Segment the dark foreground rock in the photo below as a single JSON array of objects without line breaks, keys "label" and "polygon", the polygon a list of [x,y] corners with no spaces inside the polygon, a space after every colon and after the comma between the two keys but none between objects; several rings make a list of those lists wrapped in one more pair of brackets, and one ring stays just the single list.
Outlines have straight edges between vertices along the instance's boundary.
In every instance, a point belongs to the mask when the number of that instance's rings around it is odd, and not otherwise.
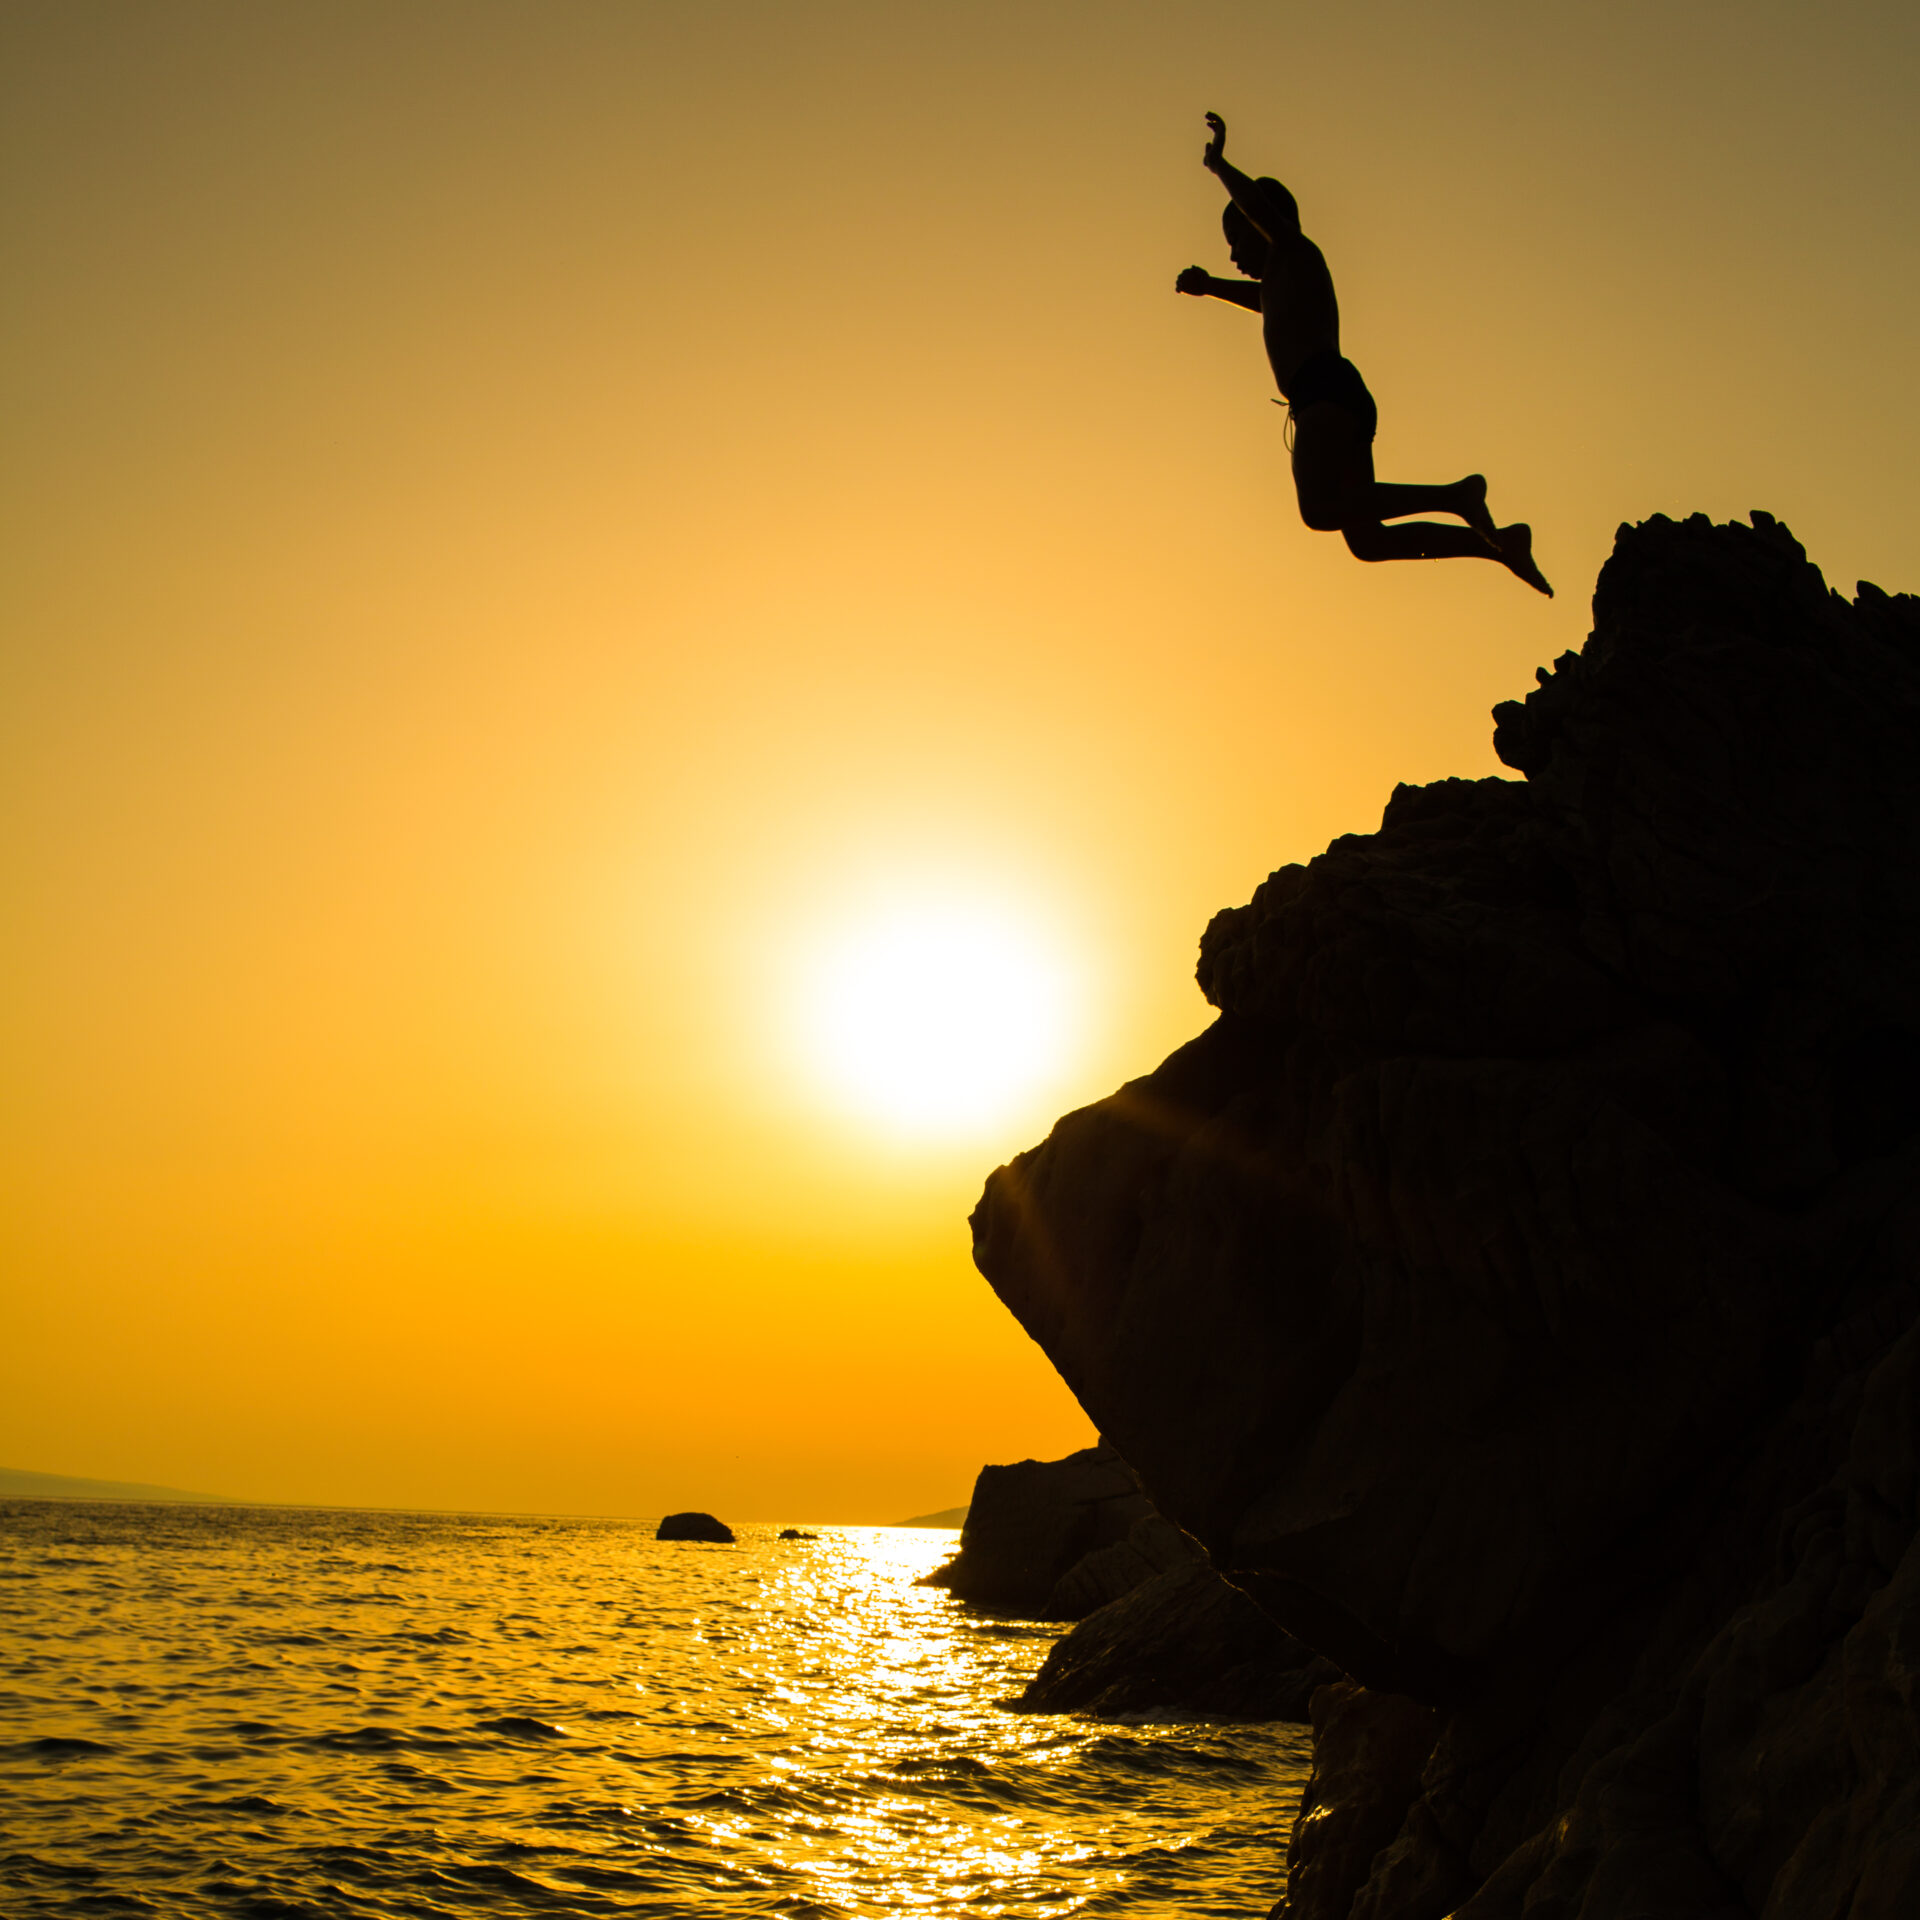
[{"label": "dark foreground rock", "polygon": [[[985,1466],[979,1475],[955,1557],[926,1578],[925,1584],[943,1586],[974,1605],[1033,1618],[1073,1619],[1115,1596],[1096,1575],[1079,1587],[1061,1585],[1091,1555],[1126,1546],[1137,1525],[1152,1523],[1177,1539],[1176,1529],[1166,1528],[1124,1461],[1105,1445],[1081,1450],[1061,1460]],[[1159,1568],[1145,1567],[1138,1578]]]},{"label": "dark foreground rock", "polygon": [[[1300,1866],[1299,1914],[1357,1920],[1625,1920],[1632,1915],[1871,1920],[1920,1912],[1920,856],[1920,604],[1864,586],[1852,603],[1831,594],[1787,532],[1759,514],[1751,527],[1656,520],[1623,531],[1595,595],[1593,637],[1497,717],[1496,749],[1526,780],[1446,781],[1393,794],[1380,829],[1278,873],[1206,931],[1199,978],[1220,1017],[1203,1036],[994,1176],[974,1218],[976,1260],[1171,1521],[1200,1540],[1277,1621],[1361,1682],[1433,1716],[1417,1794],[1351,1890],[1391,1792],[1323,1874]],[[1316,1789],[1319,1826],[1367,1797],[1366,1742]]]},{"label": "dark foreground rock", "polygon": [[1056,1644],[1017,1702],[1020,1710],[1114,1715],[1148,1713],[1226,1720],[1305,1720],[1314,1690],[1339,1676],[1330,1664],[1283,1630],[1204,1561],[1191,1561],[1152,1577],[1085,1618]]},{"label": "dark foreground rock", "polygon": [[1348,1680],[1319,1686],[1310,1702],[1315,1761],[1287,1849],[1287,1895],[1273,1910],[1270,1920],[1344,1920],[1373,1873],[1375,1860],[1394,1842],[1421,1790],[1423,1771],[1436,1737],[1437,1713],[1404,1695],[1373,1693]]},{"label": "dark foreground rock", "polygon": [[1023,1710],[1112,1714],[1165,1710],[1223,1719],[1305,1718],[1311,1688],[1326,1672],[1307,1673],[1317,1657],[1223,1579],[1196,1542],[1158,1514],[1118,1455],[1104,1445],[1057,1460],[982,1469],[957,1555],[923,1583],[947,1587],[973,1604],[1032,1617],[1078,1621],[1058,1643],[1018,1703]]},{"label": "dark foreground rock", "polygon": [[683,1512],[665,1517],[658,1526],[655,1536],[657,1540],[731,1543],[736,1539],[732,1530],[712,1515],[699,1512]]}]

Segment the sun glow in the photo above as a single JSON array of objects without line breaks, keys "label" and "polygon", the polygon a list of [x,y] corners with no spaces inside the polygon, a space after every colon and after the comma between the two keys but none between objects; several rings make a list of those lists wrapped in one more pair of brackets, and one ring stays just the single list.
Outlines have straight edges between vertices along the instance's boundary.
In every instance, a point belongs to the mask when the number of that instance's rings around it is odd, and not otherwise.
[{"label": "sun glow", "polygon": [[968,903],[915,901],[871,912],[817,952],[809,985],[808,1037],[815,1068],[843,1105],[897,1131],[919,1135],[961,1135],[997,1123],[1059,1073],[1069,1048],[1074,1011],[1065,967],[1042,939],[1003,910]]}]

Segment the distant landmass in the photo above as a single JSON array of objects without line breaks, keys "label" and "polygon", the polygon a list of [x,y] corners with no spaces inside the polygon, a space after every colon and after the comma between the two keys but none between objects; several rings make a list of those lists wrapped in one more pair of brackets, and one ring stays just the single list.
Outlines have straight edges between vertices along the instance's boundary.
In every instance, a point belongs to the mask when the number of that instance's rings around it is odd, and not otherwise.
[{"label": "distant landmass", "polygon": [[[162,1502],[219,1505],[256,1505],[256,1501],[236,1501],[229,1497],[184,1490],[163,1485],[93,1479],[0,1467],[0,1500],[35,1498],[158,1503]],[[957,1530],[964,1526],[970,1507],[964,1505],[893,1523],[901,1527]]]},{"label": "distant landmass", "polygon": [[911,1518],[894,1524],[902,1527],[940,1529],[958,1529],[964,1526],[969,1510],[967,1505]]},{"label": "distant landmass", "polygon": [[128,1483],[58,1475],[0,1467],[0,1499],[49,1498],[136,1502],[179,1502],[209,1504],[225,1504],[220,1497],[145,1483]]}]

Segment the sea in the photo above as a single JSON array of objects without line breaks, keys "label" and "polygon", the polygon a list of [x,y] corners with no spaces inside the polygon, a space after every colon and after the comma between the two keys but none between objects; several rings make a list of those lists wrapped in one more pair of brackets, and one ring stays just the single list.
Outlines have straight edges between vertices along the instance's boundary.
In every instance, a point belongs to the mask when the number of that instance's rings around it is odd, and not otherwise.
[{"label": "sea", "polygon": [[742,1526],[733,1546],[657,1542],[648,1522],[31,1500],[0,1503],[0,1914],[23,1916],[653,1916],[1264,1916],[1283,1888],[1283,1848],[1310,1760],[1304,1729],[1155,1719],[1118,1723],[1008,1709],[1062,1628],[985,1614],[918,1580],[955,1549],[951,1531],[812,1526],[813,1539],[780,1540],[778,1526]]}]

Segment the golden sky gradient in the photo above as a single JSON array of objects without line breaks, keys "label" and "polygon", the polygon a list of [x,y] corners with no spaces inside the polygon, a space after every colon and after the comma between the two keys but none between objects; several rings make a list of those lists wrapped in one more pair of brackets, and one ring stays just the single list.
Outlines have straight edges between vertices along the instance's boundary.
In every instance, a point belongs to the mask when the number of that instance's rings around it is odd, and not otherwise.
[{"label": "golden sky gradient", "polygon": [[[604,3],[55,4],[0,8],[4,607],[0,953],[5,979],[0,1463],[279,1500],[879,1521],[964,1499],[978,1464],[1084,1443],[1085,1418],[969,1265],[965,1219],[987,1170],[1205,1024],[1191,962],[1207,917],[1340,832],[1371,830],[1394,781],[1492,773],[1488,708],[1585,635],[1592,578],[1623,518],[1768,508],[1840,584],[1917,589],[1920,15],[1909,5],[1219,5]],[[1530,519],[1556,602],[1472,562],[1366,567],[1296,519],[1256,320],[1170,291],[1190,261],[1225,273],[1204,109],[1227,115],[1232,159],[1288,181],[1339,280],[1346,345],[1380,399],[1383,478],[1489,476],[1499,517]],[[818,1059],[808,971],[905,903],[1018,929],[1057,967],[1071,1023],[1059,1063],[987,1122],[926,1136],[853,1111]]]}]

